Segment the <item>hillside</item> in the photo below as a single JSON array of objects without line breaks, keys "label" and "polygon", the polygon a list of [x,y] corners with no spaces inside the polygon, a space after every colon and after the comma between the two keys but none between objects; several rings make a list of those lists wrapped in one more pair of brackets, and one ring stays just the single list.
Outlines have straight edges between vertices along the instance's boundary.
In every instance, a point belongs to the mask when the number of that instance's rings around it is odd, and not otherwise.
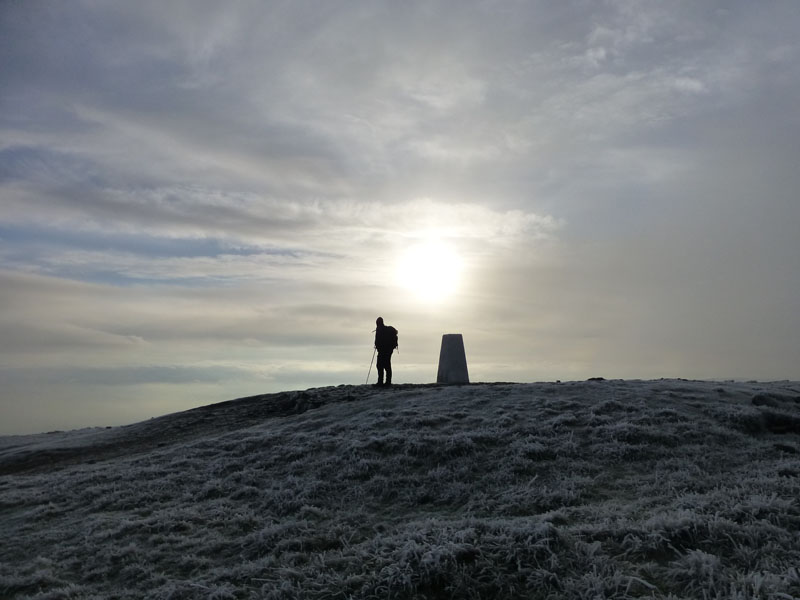
[{"label": "hillside", "polygon": [[722,383],[664,380],[524,384],[402,385],[386,390],[363,386],[343,386],[245,398],[204,407],[123,427],[0,438],[0,598],[355,598],[800,598],[800,383]]}]

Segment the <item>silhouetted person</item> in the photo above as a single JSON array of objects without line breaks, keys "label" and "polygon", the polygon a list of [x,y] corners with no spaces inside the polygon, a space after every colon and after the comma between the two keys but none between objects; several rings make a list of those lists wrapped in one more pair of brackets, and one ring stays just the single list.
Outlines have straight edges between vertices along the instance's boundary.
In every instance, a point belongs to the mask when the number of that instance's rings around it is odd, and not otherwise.
[{"label": "silhouetted person", "polygon": [[[384,325],[383,318],[379,316],[376,321],[375,341],[374,345],[377,350],[377,362],[378,380],[377,385],[391,385],[392,380],[391,354],[398,344],[397,331],[394,327]],[[384,382],[384,372],[386,377]]]}]

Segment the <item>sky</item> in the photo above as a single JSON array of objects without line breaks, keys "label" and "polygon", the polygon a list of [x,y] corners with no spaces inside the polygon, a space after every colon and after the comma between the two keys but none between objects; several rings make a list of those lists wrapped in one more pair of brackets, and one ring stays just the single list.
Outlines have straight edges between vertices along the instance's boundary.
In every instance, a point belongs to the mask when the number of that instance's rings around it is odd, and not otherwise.
[{"label": "sky", "polygon": [[367,381],[376,316],[399,329],[400,348],[393,358],[396,383],[435,381],[442,334],[463,334],[471,380],[528,382],[591,378],[800,379],[800,195],[800,4],[794,0],[675,2],[640,0],[486,1],[139,1],[135,2],[8,0],[0,9],[0,435],[124,424],[187,408],[254,394]]}]

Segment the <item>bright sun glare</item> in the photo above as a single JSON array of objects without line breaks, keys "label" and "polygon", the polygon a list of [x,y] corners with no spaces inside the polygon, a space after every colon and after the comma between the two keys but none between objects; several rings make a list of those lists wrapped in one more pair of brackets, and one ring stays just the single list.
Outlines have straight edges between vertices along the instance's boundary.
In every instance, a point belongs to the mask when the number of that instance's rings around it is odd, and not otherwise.
[{"label": "bright sun glare", "polygon": [[463,267],[461,259],[451,247],[439,240],[434,239],[413,244],[402,254],[398,264],[397,273],[397,279],[399,284],[410,291],[419,299],[426,302],[440,302],[448,298],[457,288]]}]

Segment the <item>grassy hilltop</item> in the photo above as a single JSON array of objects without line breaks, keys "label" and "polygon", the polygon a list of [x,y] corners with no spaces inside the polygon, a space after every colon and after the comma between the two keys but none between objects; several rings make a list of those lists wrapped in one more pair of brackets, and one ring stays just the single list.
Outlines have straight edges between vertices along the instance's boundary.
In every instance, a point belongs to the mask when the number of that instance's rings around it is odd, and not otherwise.
[{"label": "grassy hilltop", "polygon": [[551,598],[800,598],[800,384],[717,383],[664,380],[525,384],[403,385],[386,390],[362,386],[341,386],[234,400],[119,428],[0,438],[0,598],[268,598],[272,599]]}]

